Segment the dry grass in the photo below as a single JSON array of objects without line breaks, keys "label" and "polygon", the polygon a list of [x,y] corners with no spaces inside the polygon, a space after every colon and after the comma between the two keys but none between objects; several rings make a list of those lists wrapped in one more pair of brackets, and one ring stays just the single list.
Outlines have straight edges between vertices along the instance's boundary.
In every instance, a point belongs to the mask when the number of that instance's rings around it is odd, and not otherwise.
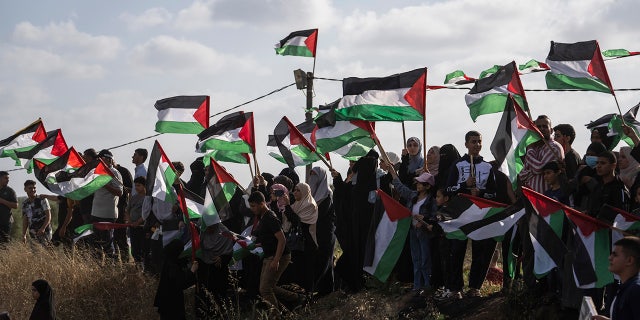
[{"label": "dry grass", "polygon": [[59,319],[153,319],[158,317],[152,305],[157,285],[157,281],[144,275],[131,264],[124,264],[112,261],[99,261],[83,250],[77,250],[67,255],[61,248],[46,249],[38,245],[32,247],[17,242],[13,242],[0,251],[0,264],[2,268],[0,275],[0,311],[8,311],[13,319],[27,319],[34,304],[31,294],[31,283],[38,278],[46,279],[54,289],[57,315]]}]

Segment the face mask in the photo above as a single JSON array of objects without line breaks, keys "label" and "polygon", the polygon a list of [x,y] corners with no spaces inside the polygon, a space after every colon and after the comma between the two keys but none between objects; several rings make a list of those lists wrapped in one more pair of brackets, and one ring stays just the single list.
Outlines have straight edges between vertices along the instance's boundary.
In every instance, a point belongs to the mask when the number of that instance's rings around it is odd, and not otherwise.
[{"label": "face mask", "polygon": [[596,165],[597,161],[597,157],[595,156],[585,156],[585,162],[589,167],[594,168]]}]

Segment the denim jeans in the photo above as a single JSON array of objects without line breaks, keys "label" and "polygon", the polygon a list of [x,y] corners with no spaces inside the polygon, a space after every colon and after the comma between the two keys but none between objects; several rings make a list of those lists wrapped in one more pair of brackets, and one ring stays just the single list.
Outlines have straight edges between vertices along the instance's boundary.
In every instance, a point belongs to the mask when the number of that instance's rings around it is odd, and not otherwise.
[{"label": "denim jeans", "polygon": [[424,231],[411,227],[409,235],[410,239],[410,247],[413,264],[414,282],[413,288],[416,289],[428,288],[430,284],[431,267],[430,248],[430,241],[427,235]]},{"label": "denim jeans", "polygon": [[273,260],[273,256],[263,259],[259,289],[261,297],[277,309],[280,309],[280,305],[277,298],[279,298],[289,302],[295,302],[298,298],[297,294],[277,286],[278,281],[292,259],[290,254],[286,254],[281,257],[279,262],[279,266],[277,270],[273,270],[270,265]]}]

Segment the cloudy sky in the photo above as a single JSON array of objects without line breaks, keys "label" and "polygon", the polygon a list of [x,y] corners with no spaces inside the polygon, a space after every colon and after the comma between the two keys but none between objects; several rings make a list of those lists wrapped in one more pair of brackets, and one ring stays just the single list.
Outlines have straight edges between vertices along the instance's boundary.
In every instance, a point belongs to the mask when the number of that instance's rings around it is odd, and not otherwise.
[{"label": "cloudy sky", "polygon": [[[633,0],[536,1],[535,5],[525,1],[454,0],[450,1],[262,0],[160,1],[23,1],[0,2],[0,93],[2,119],[0,138],[5,138],[41,116],[48,131],[61,127],[68,144],[79,150],[109,148],[152,135],[157,117],[153,106],[156,100],[177,95],[211,95],[212,115],[294,82],[293,69],[312,70],[313,58],[276,56],[272,46],[292,31],[319,27],[316,76],[330,78],[384,76],[428,66],[428,84],[442,84],[446,74],[459,68],[472,78],[494,64],[503,65],[513,60],[521,64],[533,58],[542,61],[546,58],[551,40],[568,43],[597,39],[603,50],[618,48],[640,51],[640,23],[637,18],[640,2]],[[454,143],[464,154],[464,132],[478,129],[485,137],[484,157],[492,160],[489,147],[501,115],[482,116],[473,124],[464,101],[465,90],[438,90],[427,94],[426,146]],[[548,114],[554,123],[572,123],[579,133],[574,146],[582,154],[588,143],[588,133],[583,124],[617,110],[612,95],[593,92],[527,92],[532,115]],[[264,153],[267,137],[282,116],[287,115],[295,124],[304,121],[305,93],[290,87],[238,110],[254,111],[259,163],[262,171],[278,173],[284,166]],[[640,56],[605,62],[614,88],[639,88],[635,75],[640,72]],[[194,152],[196,136],[165,134],[157,137],[170,159],[188,164],[199,155]],[[376,127],[385,149],[399,153],[402,147],[402,133],[400,123],[381,123]],[[341,96],[341,82],[315,80],[314,106],[330,102]],[[150,139],[112,150],[117,161],[132,169],[131,156],[136,147],[152,148],[154,139]],[[617,94],[623,112],[640,101],[640,91],[622,91]],[[524,89],[545,89],[544,73],[522,75]],[[250,180],[247,165],[229,164],[228,169],[244,184]],[[29,177],[24,171],[12,172],[12,187],[22,195],[22,182]],[[422,123],[407,123],[407,136],[422,136]],[[2,158],[0,170],[13,169],[13,160]],[[334,157],[334,165],[342,172],[346,171],[346,161]]]}]

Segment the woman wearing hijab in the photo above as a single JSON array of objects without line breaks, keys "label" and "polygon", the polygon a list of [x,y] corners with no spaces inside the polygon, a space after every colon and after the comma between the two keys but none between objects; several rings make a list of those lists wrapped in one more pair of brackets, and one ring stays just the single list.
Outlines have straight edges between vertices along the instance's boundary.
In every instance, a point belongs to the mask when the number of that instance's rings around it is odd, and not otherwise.
[{"label": "woman wearing hijab", "polygon": [[297,230],[300,230],[301,234],[300,240],[302,244],[287,243],[292,252],[291,279],[302,287],[308,292],[313,292],[314,277],[315,259],[318,247],[317,236],[316,232],[318,217],[318,207],[314,199],[311,194],[311,190],[309,185],[305,183],[298,183],[293,190],[295,201],[293,204],[287,206],[284,213],[291,224],[288,237],[294,237]]},{"label": "woman wearing hijab", "polygon": [[451,144],[445,144],[439,149],[438,166],[438,170],[436,175],[435,173],[436,181],[436,186],[443,189],[447,187],[447,179],[449,175],[449,172],[453,164],[460,158],[460,154],[456,148],[456,147]]},{"label": "woman wearing hijab", "polygon": [[402,150],[401,164],[398,173],[400,180],[403,184],[411,186],[413,183],[413,178],[420,174],[419,170],[424,168],[424,159],[422,155],[422,144],[420,140],[416,137],[411,137],[407,139],[406,148]]},{"label": "woman wearing hijab", "polygon": [[336,238],[335,235],[335,226],[336,216],[333,204],[333,197],[331,189],[329,188],[327,172],[323,167],[313,167],[310,172],[309,183],[312,195],[318,207],[318,217],[316,231],[316,237],[318,245],[318,252],[316,258],[315,275],[316,289],[319,295],[324,295],[333,292],[334,288],[333,256]]},{"label": "woman wearing hijab", "polygon": [[436,146],[432,146],[427,152],[427,168],[429,173],[431,173],[434,177],[438,175],[439,170],[440,152],[440,147]]},{"label": "woman wearing hijab", "polygon": [[184,249],[182,241],[178,239],[173,239],[164,249],[164,255],[165,259],[163,264],[157,291],[154,301],[154,306],[158,308],[157,310],[160,315],[161,320],[168,319],[177,320],[186,319],[184,301],[184,295],[183,291],[195,283],[195,273],[198,269],[198,262],[194,261],[189,271],[186,267],[186,260],[178,258]]},{"label": "woman wearing hijab", "polygon": [[40,279],[32,282],[32,295],[36,302],[33,309],[29,319],[32,320],[55,320],[55,312],[54,297],[53,290],[47,281]]}]

